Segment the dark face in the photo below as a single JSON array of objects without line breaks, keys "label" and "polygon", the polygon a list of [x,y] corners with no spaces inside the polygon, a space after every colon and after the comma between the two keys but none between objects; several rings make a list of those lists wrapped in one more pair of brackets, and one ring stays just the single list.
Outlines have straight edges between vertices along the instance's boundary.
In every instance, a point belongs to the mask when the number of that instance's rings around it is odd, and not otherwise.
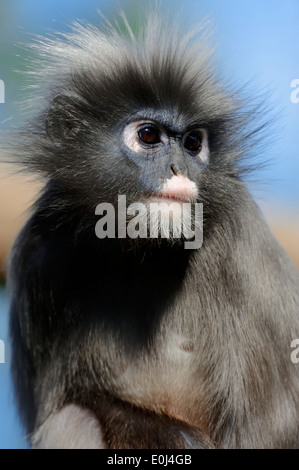
[{"label": "dark face", "polygon": [[195,199],[197,194],[197,182],[201,171],[208,163],[209,152],[207,131],[197,124],[184,122],[183,118],[176,118],[169,113],[146,111],[134,117],[124,125],[121,131],[121,150],[124,161],[133,162],[136,169],[136,175],[144,196],[167,195],[166,185],[170,186],[168,193],[168,197],[187,199]]},{"label": "dark face", "polygon": [[[106,122],[106,126],[102,121],[103,117],[97,119],[96,110],[94,116],[90,116],[88,107],[76,108],[68,103],[64,106],[60,100],[60,115],[57,114],[57,103],[52,117],[48,121],[48,135],[61,156],[56,161],[57,167],[66,163],[70,176],[73,171],[77,174],[69,183],[81,193],[85,193],[84,199],[89,200],[93,206],[103,201],[112,202],[120,194],[126,195],[131,203],[150,197],[161,197],[194,202],[198,194],[198,183],[201,173],[209,162],[209,152],[208,131],[198,123],[166,110],[144,109],[123,118],[118,115]],[[62,167],[57,178],[65,175]]]}]

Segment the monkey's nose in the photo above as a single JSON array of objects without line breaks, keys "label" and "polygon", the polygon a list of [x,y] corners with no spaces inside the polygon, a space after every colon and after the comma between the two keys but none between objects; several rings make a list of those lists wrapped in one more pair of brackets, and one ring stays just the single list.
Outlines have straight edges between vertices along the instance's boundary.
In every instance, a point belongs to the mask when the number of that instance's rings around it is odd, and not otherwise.
[{"label": "monkey's nose", "polygon": [[174,161],[169,164],[169,171],[171,175],[173,175],[177,176],[182,175],[186,177],[189,176],[187,166],[182,162],[174,162]]},{"label": "monkey's nose", "polygon": [[179,173],[179,172],[175,164],[173,163],[170,164],[170,169],[172,173],[173,171],[173,174],[177,176]]}]

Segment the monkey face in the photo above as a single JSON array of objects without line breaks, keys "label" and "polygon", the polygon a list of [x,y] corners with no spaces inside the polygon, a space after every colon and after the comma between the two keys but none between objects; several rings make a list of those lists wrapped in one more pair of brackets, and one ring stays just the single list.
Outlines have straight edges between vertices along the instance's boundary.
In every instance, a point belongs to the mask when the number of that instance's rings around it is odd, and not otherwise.
[{"label": "monkey face", "polygon": [[156,119],[144,118],[133,120],[125,126],[122,134],[125,157],[134,162],[139,170],[139,178],[142,184],[144,195],[148,194],[166,199],[172,199],[190,201],[194,201],[197,195],[197,188],[196,181],[201,170],[208,162],[208,139],[206,130],[199,128],[195,125],[188,127],[175,125],[173,116],[169,116],[169,124],[164,124],[156,115]]},{"label": "monkey face", "polygon": [[[144,113],[143,117],[138,116],[125,124],[122,133],[123,158],[134,164],[136,173],[135,187],[140,189],[140,193],[137,198],[146,206],[139,211],[145,215],[138,219],[139,225],[142,221],[146,227],[145,233],[152,233],[155,224],[158,235],[173,240],[177,231],[177,238],[182,239],[181,235],[188,233],[187,227],[195,226],[195,212],[191,205],[196,202],[198,194],[198,184],[199,174],[208,162],[208,140],[207,131],[195,125],[185,126],[184,120],[179,121],[169,112],[165,121],[166,113],[162,114],[152,110]],[[189,203],[189,212],[186,211],[186,207]]]},{"label": "monkey face", "polygon": [[[247,120],[238,116],[238,106],[229,92],[225,92],[214,76],[207,52],[188,38],[182,40],[175,36],[171,40],[159,26],[157,31],[141,41],[128,41],[113,33],[105,38],[93,31],[75,31],[60,47],[58,42],[43,47],[52,60],[49,75],[50,87],[44,98],[45,106],[24,136],[21,158],[27,169],[40,172],[50,179],[50,184],[57,188],[62,207],[72,208],[74,213],[82,215],[94,225],[96,205],[106,202],[116,207],[119,195],[126,196],[127,204],[163,201],[166,205],[175,202],[179,204],[201,202],[205,203],[205,215],[215,221],[224,201],[233,198],[232,184],[236,182],[240,168],[238,164],[245,149]],[[64,54],[61,58],[62,45]]]}]

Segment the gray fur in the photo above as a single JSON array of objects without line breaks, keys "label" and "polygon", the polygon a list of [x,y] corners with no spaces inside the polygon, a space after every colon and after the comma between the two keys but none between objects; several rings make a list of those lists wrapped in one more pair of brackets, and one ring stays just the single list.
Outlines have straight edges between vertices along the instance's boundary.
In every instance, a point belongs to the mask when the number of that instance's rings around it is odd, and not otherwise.
[{"label": "gray fur", "polygon": [[[40,446],[55,426],[67,407],[80,406],[91,411],[100,424],[104,446],[112,448],[207,448],[297,448],[299,417],[299,368],[290,361],[290,342],[299,336],[299,274],[271,233],[241,178],[245,159],[255,140],[256,114],[244,112],[237,97],[226,91],[214,76],[209,53],[202,37],[182,36],[172,27],[151,16],[144,31],[137,37],[125,38],[111,28],[103,32],[92,26],[75,26],[74,31],[60,40],[39,42],[37,46],[48,67],[39,74],[47,83],[44,100],[35,119],[11,138],[10,155],[25,170],[43,175],[48,181],[14,247],[9,277],[12,294],[11,329],[13,344],[13,372],[17,399],[26,430],[34,435],[33,444]],[[209,140],[209,164],[202,165],[189,155],[184,157],[184,163],[198,189],[198,202],[204,203],[204,242],[202,248],[186,253],[181,244],[171,245],[164,241],[97,240],[94,235],[94,209],[100,201],[115,202],[119,194],[126,194],[129,202],[154,194],[166,178],[172,156],[171,151],[133,155],[121,143],[123,125],[143,115],[179,135],[193,125],[207,129]],[[70,425],[65,443],[81,442]],[[179,139],[170,138],[178,155],[183,155]]]}]

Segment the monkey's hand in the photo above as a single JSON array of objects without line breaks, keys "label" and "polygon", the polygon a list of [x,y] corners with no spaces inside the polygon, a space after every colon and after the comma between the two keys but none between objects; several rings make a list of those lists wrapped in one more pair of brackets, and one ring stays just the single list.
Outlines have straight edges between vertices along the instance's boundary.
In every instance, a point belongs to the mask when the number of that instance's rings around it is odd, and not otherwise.
[{"label": "monkey's hand", "polygon": [[147,449],[210,449],[214,447],[208,436],[203,435],[200,430],[184,422],[165,415],[159,415],[153,412],[137,408],[117,400],[104,407],[96,414],[85,408],[71,404],[54,413],[43,423],[33,435],[31,441],[33,449]]},{"label": "monkey's hand", "polygon": [[215,447],[209,437],[204,435],[199,429],[184,422],[166,415],[161,415],[151,411],[142,409],[120,401],[113,401],[98,415],[106,447],[113,449],[211,449]]}]

